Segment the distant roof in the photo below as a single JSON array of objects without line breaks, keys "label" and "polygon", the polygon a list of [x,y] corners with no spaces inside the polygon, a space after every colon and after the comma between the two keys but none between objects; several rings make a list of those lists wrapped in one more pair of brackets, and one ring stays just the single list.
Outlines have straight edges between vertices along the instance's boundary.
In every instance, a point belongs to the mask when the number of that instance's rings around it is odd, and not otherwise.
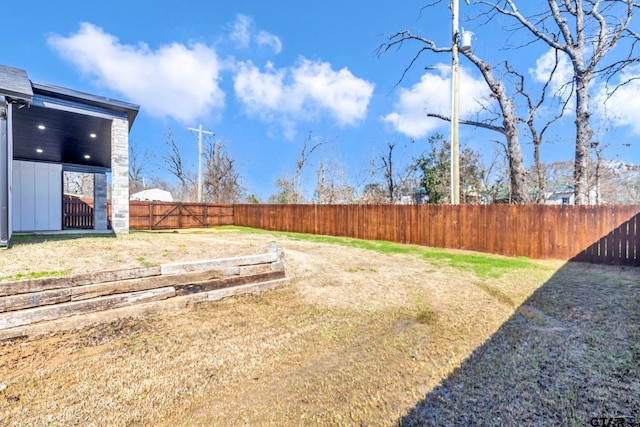
[{"label": "distant roof", "polygon": [[30,80],[29,79],[25,70],[15,68],[3,65],[0,65],[0,95],[8,96],[14,99],[30,103],[33,98],[33,92]]},{"label": "distant roof", "polygon": [[150,201],[157,201],[172,202],[173,198],[170,192],[156,188],[151,189],[147,189],[133,194],[130,197],[131,200]]},{"label": "distant roof", "polygon": [[552,181],[547,183],[546,190],[547,193],[556,194],[571,194],[575,192],[575,187],[567,183],[563,183],[559,181]]}]

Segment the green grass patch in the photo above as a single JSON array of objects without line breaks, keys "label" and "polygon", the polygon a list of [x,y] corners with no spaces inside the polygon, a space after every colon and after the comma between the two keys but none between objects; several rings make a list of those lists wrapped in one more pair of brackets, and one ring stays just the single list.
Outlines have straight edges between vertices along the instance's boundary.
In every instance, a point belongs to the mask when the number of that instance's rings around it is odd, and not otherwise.
[{"label": "green grass patch", "polygon": [[537,269],[545,268],[525,257],[513,258],[488,254],[468,252],[460,252],[444,249],[425,247],[414,245],[401,244],[385,241],[372,241],[341,237],[326,236],[288,232],[271,231],[235,226],[217,227],[224,230],[237,231],[258,234],[265,234],[285,237],[294,240],[333,244],[354,248],[369,250],[389,255],[398,254],[413,254],[421,257],[439,266],[448,266],[473,273],[477,276],[483,278],[500,278],[505,274],[514,270]]},{"label": "green grass patch", "polygon": [[349,267],[351,268],[347,268],[345,271],[350,273],[365,272],[377,272],[377,269],[373,268],[359,267]]},{"label": "green grass patch", "polygon": [[139,256],[135,259],[144,267],[150,267],[154,265],[154,263],[146,260],[145,256],[141,255],[142,256]]},{"label": "green grass patch", "polygon": [[56,277],[65,276],[71,273],[72,269],[64,269],[66,270],[44,271],[38,271],[22,273],[18,273],[14,275],[4,276],[0,276],[0,281],[14,281],[35,279],[45,277]]},{"label": "green grass patch", "polygon": [[100,238],[111,239],[116,237],[114,233],[94,233],[89,232],[85,233],[55,234],[13,234],[10,242],[10,246],[17,245],[40,244],[40,243],[62,241],[70,241],[91,238]]},{"label": "green grass patch", "polygon": [[419,298],[416,302],[417,312],[415,319],[418,323],[425,324],[431,324],[435,322],[436,318],[436,313],[427,305],[423,299]]}]

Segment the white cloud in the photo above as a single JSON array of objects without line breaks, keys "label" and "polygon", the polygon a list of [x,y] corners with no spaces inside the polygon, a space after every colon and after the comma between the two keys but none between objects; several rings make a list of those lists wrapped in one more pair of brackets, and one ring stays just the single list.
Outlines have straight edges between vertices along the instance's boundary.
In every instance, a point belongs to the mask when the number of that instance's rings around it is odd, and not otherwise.
[{"label": "white cloud", "polygon": [[253,22],[251,18],[245,15],[238,14],[235,21],[231,24],[231,31],[230,36],[231,40],[237,42],[239,46],[244,48],[248,47],[251,39],[251,29]]},{"label": "white cloud", "polygon": [[242,14],[238,14],[235,21],[231,25],[231,32],[229,36],[231,40],[237,43],[240,48],[248,48],[250,45],[252,40],[256,42],[259,47],[265,46],[271,49],[276,55],[282,52],[282,43],[279,37],[266,31],[262,30],[256,32],[254,23],[252,18]]},{"label": "white cloud", "polygon": [[543,84],[547,82],[555,66],[556,68],[550,86],[553,94],[562,97],[570,95],[571,91],[571,83],[573,79],[573,69],[566,55],[562,52],[558,52],[558,63],[556,67],[556,55],[555,50],[551,49],[536,60],[536,67],[528,70],[535,81]]},{"label": "white cloud", "polygon": [[267,46],[271,48],[275,54],[281,53],[282,49],[282,44],[280,39],[275,35],[265,31],[259,31],[256,37],[256,40],[259,46]]},{"label": "white cloud", "polygon": [[292,122],[312,120],[327,114],[341,126],[354,125],[366,117],[368,105],[373,93],[374,85],[367,81],[356,77],[346,68],[334,72],[330,63],[300,58],[293,67],[277,69],[269,62],[263,72],[250,61],[239,63],[234,85],[236,95],[244,104],[247,112],[269,122],[278,122],[287,132],[289,136],[293,135]]},{"label": "white cloud", "polygon": [[632,130],[635,134],[640,135],[640,65],[626,70],[619,77],[618,84],[627,82],[612,93],[603,84],[598,88],[593,99],[594,110],[602,117],[609,118],[616,126],[630,126]]},{"label": "white cloud", "polygon": [[[394,112],[382,117],[382,121],[393,127],[399,132],[413,138],[419,138],[427,136],[439,127],[448,126],[448,122],[426,116],[427,112],[450,117],[451,113],[451,96],[450,67],[441,64],[438,68],[440,73],[427,73],[422,76],[420,81],[411,87],[401,89],[398,101],[394,105]],[[490,93],[482,77],[477,79],[470,75],[465,69],[460,68],[459,115],[463,117],[480,112],[482,108],[480,102],[486,102]]]},{"label": "white cloud", "polygon": [[186,123],[196,119],[205,117],[213,111],[224,107],[224,94],[218,84],[220,79],[219,75],[222,65],[214,50],[206,45],[194,43],[187,46],[177,43],[162,46],[156,50],[151,50],[148,45],[141,43],[135,46],[121,44],[116,37],[89,23],[82,23],[78,32],[67,37],[55,35],[49,37],[48,43],[61,56],[78,67],[82,73],[95,79],[98,84],[120,93],[127,99],[139,104],[147,113],[158,116],[169,116]]}]

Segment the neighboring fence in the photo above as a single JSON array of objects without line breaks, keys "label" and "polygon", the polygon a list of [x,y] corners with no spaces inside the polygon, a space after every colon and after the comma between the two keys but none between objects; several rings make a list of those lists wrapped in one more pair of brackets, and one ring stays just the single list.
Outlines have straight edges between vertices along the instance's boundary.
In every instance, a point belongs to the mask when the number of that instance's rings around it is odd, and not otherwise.
[{"label": "neighboring fence", "polygon": [[207,227],[223,225],[236,225],[278,231],[286,231],[357,238],[368,240],[383,240],[434,247],[469,250],[511,256],[523,256],[539,259],[555,259],[585,261],[599,263],[640,266],[640,206],[458,205],[267,205],[263,204],[231,205],[196,203],[154,202],[130,201],[130,229],[166,229]]},{"label": "neighboring fence", "polygon": [[263,229],[350,237],[369,240],[382,240],[436,247],[477,251],[512,256],[523,256],[540,259],[548,258],[640,266],[640,206],[591,206],[497,205],[271,205],[254,204],[250,205],[234,205],[232,224]]},{"label": "neighboring fence", "polygon": [[93,229],[94,225],[93,205],[78,198],[67,197],[65,196],[63,200],[63,229]]},{"label": "neighboring fence", "polygon": [[201,203],[153,202],[139,201],[130,201],[129,228],[134,229],[145,229],[149,230],[206,227],[233,224],[233,205],[228,205]]}]

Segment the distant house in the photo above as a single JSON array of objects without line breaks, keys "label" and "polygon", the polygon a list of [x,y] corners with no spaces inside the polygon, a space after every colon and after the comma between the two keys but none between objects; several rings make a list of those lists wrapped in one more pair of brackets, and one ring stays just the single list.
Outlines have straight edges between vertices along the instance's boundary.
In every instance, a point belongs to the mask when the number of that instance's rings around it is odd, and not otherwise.
[{"label": "distant house", "polygon": [[148,189],[132,194],[130,198],[131,200],[144,201],[153,201],[172,202],[173,200],[172,194],[168,191],[156,188]]},{"label": "distant house", "polygon": [[[575,202],[575,186],[568,184],[564,184],[556,182],[550,182],[545,190],[545,198],[544,204],[551,205],[573,205]],[[596,188],[589,188],[588,197],[588,204],[593,205],[597,203],[597,195]]]},{"label": "distant house", "polygon": [[7,246],[13,232],[59,231],[63,229],[63,172],[90,172],[94,177],[94,191],[93,230],[108,230],[107,200],[107,173],[111,172],[112,198],[112,230],[125,234],[129,229],[128,135],[139,109],[137,105],[47,84],[32,82],[24,70],[0,65],[0,246]]},{"label": "distant house", "polygon": [[575,190],[574,186],[566,184],[550,183],[545,190],[545,204],[550,205],[573,205],[575,201]]}]

